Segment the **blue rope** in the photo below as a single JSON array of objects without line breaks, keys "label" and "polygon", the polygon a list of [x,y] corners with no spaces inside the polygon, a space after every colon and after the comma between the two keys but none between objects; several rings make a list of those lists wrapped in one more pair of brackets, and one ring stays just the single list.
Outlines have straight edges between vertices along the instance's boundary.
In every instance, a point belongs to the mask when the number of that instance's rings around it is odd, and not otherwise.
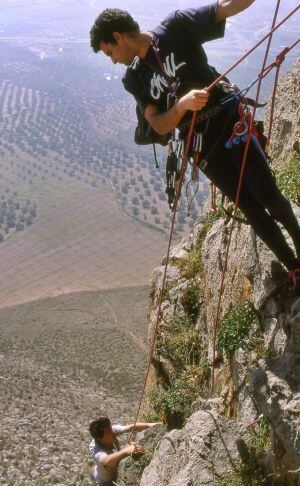
[{"label": "blue rope", "polygon": [[221,101],[219,105],[224,106],[229,103],[235,100],[240,101],[260,79],[260,76],[259,76],[254,80],[245,88],[239,91],[234,95],[228,99]]}]

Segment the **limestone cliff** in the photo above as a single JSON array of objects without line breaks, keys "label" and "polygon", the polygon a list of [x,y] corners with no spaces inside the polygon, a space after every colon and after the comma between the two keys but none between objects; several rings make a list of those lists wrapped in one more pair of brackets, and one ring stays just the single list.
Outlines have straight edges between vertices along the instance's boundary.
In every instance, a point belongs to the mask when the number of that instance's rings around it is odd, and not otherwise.
[{"label": "limestone cliff", "polygon": [[[156,349],[153,371],[157,378],[157,385],[149,391],[149,407],[156,412],[157,417],[165,420],[169,430],[158,442],[152,459],[138,483],[142,486],[188,486],[219,485],[223,486],[300,485],[300,298],[289,293],[286,283],[286,273],[274,256],[256,236],[250,227],[242,222],[237,223],[233,235],[222,301],[222,313],[217,338],[217,352],[214,365],[216,378],[214,396],[204,405],[209,390],[212,358],[214,320],[230,220],[221,212],[216,215],[208,214],[194,226],[194,232],[173,249],[162,310],[162,317]],[[300,61],[292,71],[281,79],[276,107],[273,141],[273,154],[277,160],[299,152]],[[150,300],[149,313],[150,317],[149,338],[152,334],[157,311],[157,303],[162,279],[163,267],[154,270]],[[295,211],[300,222],[300,208],[295,204]]]}]

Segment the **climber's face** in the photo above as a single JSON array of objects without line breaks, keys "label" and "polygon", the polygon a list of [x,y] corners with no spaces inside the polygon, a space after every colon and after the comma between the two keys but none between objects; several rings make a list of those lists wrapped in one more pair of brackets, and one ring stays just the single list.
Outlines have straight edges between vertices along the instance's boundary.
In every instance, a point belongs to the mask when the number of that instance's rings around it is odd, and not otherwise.
[{"label": "climber's face", "polygon": [[132,44],[132,38],[126,33],[121,34],[117,32],[114,32],[113,35],[116,41],[116,44],[108,42],[108,43],[102,41],[100,44],[100,48],[107,56],[111,58],[112,62],[115,64],[119,63],[127,66],[131,65],[136,55],[136,50]]},{"label": "climber's face", "polygon": [[114,442],[116,438],[116,435],[111,426],[104,429],[103,436],[97,441],[106,446],[111,446]]}]

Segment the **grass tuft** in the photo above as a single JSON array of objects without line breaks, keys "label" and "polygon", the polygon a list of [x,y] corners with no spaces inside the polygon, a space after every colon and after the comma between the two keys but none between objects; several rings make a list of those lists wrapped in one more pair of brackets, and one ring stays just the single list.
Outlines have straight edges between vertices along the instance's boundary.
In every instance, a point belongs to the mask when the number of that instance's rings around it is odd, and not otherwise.
[{"label": "grass tuft", "polygon": [[300,179],[299,175],[300,171],[300,154],[286,160],[283,164],[276,168],[275,169],[276,180],[278,186],[285,196],[295,203],[300,206]]},{"label": "grass tuft", "polygon": [[[242,305],[231,310],[225,315],[221,322],[221,329],[218,338],[218,346],[225,351],[230,358],[238,348],[246,349],[249,345],[249,340],[245,340],[250,335],[251,328],[255,327],[256,334],[259,332],[260,320],[258,313],[253,307],[250,302],[247,301]],[[250,346],[254,345],[256,343],[250,342]]]}]

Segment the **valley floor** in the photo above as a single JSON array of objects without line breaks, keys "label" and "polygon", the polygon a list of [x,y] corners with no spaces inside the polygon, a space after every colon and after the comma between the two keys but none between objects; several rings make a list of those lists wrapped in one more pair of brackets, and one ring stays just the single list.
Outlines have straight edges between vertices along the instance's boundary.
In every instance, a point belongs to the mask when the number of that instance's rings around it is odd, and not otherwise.
[{"label": "valley floor", "polygon": [[36,301],[13,307],[8,307],[0,311],[0,410],[1,417],[0,438],[1,463],[0,468],[0,484],[9,486],[58,484],[63,485],[91,485],[90,475],[92,463],[88,454],[89,438],[88,423],[99,415],[110,415],[112,422],[126,423],[133,420],[143,378],[147,355],[146,350],[146,339],[147,331],[146,312],[149,288],[140,286],[99,292],[82,292]]}]

